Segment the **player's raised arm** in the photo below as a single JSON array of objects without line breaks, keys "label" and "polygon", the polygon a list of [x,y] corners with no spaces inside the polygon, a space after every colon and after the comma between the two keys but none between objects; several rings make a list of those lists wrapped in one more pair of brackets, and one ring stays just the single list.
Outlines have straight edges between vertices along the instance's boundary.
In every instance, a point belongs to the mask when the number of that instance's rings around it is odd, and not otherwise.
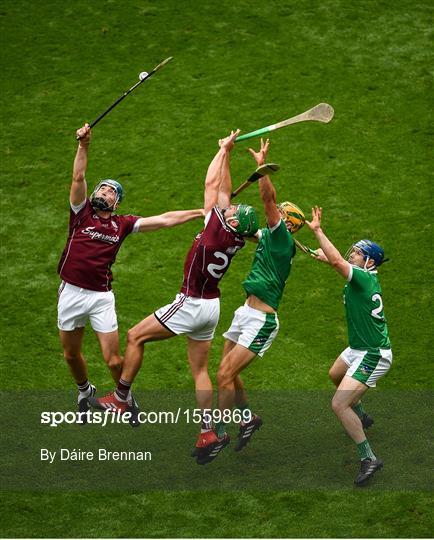
[{"label": "player's raised arm", "polygon": [[[264,176],[258,180],[260,195],[263,202],[267,223],[270,228],[272,228],[280,222],[281,216],[276,204],[276,191],[268,175]],[[250,147],[248,150],[255,160],[258,166],[264,165],[269,147],[269,141],[268,139],[264,142],[261,137],[261,149],[257,152]]]},{"label": "player's raised arm", "polygon": [[88,148],[90,143],[91,131],[88,123],[83,126],[83,127],[77,130],[76,134],[79,139],[78,147],[74,161],[73,168],[72,182],[70,192],[70,201],[73,206],[79,206],[85,199],[87,195],[87,188],[85,176],[88,160]]},{"label": "player's raised arm", "polygon": [[223,150],[220,148],[216,155],[215,155],[208,168],[205,181],[204,198],[204,207],[205,215],[218,203],[218,196],[221,179],[221,168],[223,157]]},{"label": "player's raised arm", "polygon": [[219,187],[218,200],[218,206],[221,208],[227,208],[231,203],[232,183],[230,171],[230,154],[234,146],[234,141],[241,131],[237,128],[236,132],[232,131],[230,136],[219,141],[219,147],[227,149],[223,156],[222,164],[220,173],[221,177],[221,182]]},{"label": "player's raised arm", "polygon": [[[220,187],[222,180],[222,170],[224,159],[228,157],[226,154],[230,151],[239,132],[239,129],[235,132],[232,131],[230,135],[224,139],[219,139],[219,150],[209,165],[205,182],[204,205],[205,215],[218,203],[219,199]],[[223,207],[228,206],[228,204],[223,206]],[[229,195],[229,201],[230,199],[230,193]]]},{"label": "player's raised arm", "polygon": [[182,224],[198,218],[203,218],[205,214],[203,209],[192,209],[194,210],[178,211],[172,211],[156,216],[151,216],[144,218],[140,218],[137,222],[137,232],[141,232],[154,231],[163,228],[167,228]]},{"label": "player's raised arm", "polygon": [[312,221],[305,220],[309,228],[314,234],[320,245],[321,250],[318,250],[317,259],[323,262],[327,262],[339,273],[346,279],[348,279],[351,270],[351,266],[349,262],[345,260],[337,249],[325,235],[321,228],[322,207],[312,208]]}]

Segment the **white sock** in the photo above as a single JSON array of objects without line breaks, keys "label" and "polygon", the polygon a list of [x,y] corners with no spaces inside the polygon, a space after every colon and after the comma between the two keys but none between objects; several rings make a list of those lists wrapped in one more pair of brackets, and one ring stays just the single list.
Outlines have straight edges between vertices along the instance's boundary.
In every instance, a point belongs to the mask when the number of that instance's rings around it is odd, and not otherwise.
[{"label": "white sock", "polygon": [[86,398],[92,395],[92,391],[93,391],[94,387],[93,385],[89,383],[88,389],[84,391],[80,390],[79,391],[78,398],[78,402],[82,401],[81,400]]}]

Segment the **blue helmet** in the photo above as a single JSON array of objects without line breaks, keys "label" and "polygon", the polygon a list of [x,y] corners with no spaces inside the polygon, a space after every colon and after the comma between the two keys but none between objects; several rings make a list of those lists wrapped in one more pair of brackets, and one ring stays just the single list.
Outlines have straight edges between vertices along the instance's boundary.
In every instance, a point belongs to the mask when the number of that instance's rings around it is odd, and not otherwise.
[{"label": "blue helmet", "polygon": [[[91,203],[94,208],[99,209],[105,211],[113,211],[123,199],[123,188],[121,184],[115,180],[111,179],[106,179],[101,181],[96,185],[90,198]],[[97,192],[103,185],[107,185],[112,187],[116,193],[116,200],[112,207],[108,207],[106,201],[100,197],[96,197]]]},{"label": "blue helmet", "polygon": [[376,267],[380,266],[386,260],[384,257],[384,250],[377,244],[367,239],[363,239],[353,244],[352,248],[357,248],[368,258],[374,260]]}]

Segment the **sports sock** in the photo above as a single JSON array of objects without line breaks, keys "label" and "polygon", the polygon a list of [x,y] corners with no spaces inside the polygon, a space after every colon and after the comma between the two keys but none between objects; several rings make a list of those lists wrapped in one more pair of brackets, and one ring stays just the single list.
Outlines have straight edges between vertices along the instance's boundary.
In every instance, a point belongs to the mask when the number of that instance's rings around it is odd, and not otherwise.
[{"label": "sports sock", "polygon": [[84,383],[77,384],[78,390],[78,403],[79,403],[84,399],[86,399],[92,395],[92,386],[87,379]]},{"label": "sports sock", "polygon": [[241,426],[243,426],[251,420],[245,420],[243,419],[245,418],[249,418],[251,419],[253,417],[253,413],[251,411],[250,406],[246,403],[242,405],[236,407],[241,411],[241,415],[242,419],[240,423]]},{"label": "sports sock", "polygon": [[201,432],[202,433],[210,431],[211,431],[212,427],[212,410],[210,409],[205,409],[202,411]]},{"label": "sports sock", "polygon": [[120,378],[116,388],[115,394],[117,398],[121,401],[127,401],[128,397],[130,391],[131,383]]},{"label": "sports sock", "polygon": [[362,418],[365,413],[361,402],[360,402],[351,408],[353,409],[353,410],[357,415],[361,420]]},{"label": "sports sock", "polygon": [[78,391],[83,394],[85,394],[89,391],[90,387],[90,384],[88,380],[86,378],[85,382],[81,383],[77,383]]},{"label": "sports sock", "polygon": [[225,423],[223,422],[217,422],[216,425],[217,436],[220,438],[222,438],[226,432],[225,425]]},{"label": "sports sock", "polygon": [[364,441],[358,444],[357,445],[359,456],[361,460],[367,459],[375,460],[376,458],[375,454],[373,452],[367,439],[364,440]]}]

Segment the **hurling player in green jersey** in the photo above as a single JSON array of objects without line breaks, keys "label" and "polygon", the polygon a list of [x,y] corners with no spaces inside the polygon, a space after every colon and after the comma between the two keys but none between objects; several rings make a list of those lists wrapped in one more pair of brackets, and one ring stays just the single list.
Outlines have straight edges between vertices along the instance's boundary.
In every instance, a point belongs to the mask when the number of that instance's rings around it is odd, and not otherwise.
[{"label": "hurling player in green jersey", "polygon": [[382,468],[383,462],[375,456],[363,430],[372,425],[373,420],[364,413],[360,400],[368,389],[376,386],[377,380],[389,371],[392,361],[392,354],[387,325],[383,310],[382,291],[379,283],[377,269],[385,260],[383,248],[369,240],[360,240],[351,246],[348,257],[344,258],[325,235],[321,227],[322,208],[314,207],[312,211],[312,222],[306,221],[321,246],[313,256],[318,260],[330,264],[347,282],[344,289],[344,299],[348,329],[349,345],[336,360],[330,370],[330,375],[337,388],[332,403],[333,410],[350,436],[357,445],[361,463],[360,471],[355,481],[356,485],[363,485],[378,470]]},{"label": "hurling player in green jersey", "polygon": [[[305,219],[302,211],[292,203],[286,202],[276,205],[276,192],[269,177],[265,176],[258,180],[260,194],[264,207],[267,226],[256,233],[255,240],[258,244],[250,272],[243,284],[247,298],[245,304],[236,310],[230,327],[224,335],[225,341],[223,355],[217,375],[218,389],[218,408],[221,413],[212,415],[215,420],[220,420],[216,425],[216,438],[210,445],[202,449],[200,455],[194,454],[199,465],[211,462],[231,440],[225,431],[225,426],[230,420],[227,413],[231,411],[234,404],[240,409],[242,418],[235,450],[239,451],[245,446],[253,434],[262,424],[261,417],[251,414],[240,376],[240,372],[249,365],[256,356],[262,357],[271,345],[278,332],[279,326],[277,312],[296,251],[293,236],[304,224]],[[264,165],[270,142],[261,140],[261,149],[257,152],[249,149],[258,166]]]}]

